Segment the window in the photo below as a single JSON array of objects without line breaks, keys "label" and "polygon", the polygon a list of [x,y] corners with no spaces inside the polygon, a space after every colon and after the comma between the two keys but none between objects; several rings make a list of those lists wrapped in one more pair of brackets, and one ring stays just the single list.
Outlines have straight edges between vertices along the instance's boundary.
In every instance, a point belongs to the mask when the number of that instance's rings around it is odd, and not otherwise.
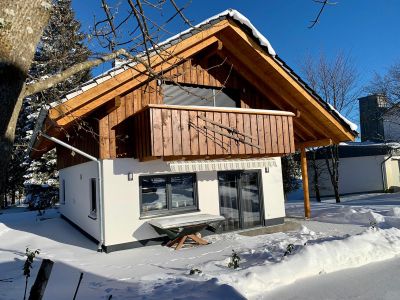
[{"label": "window", "polygon": [[190,210],[197,210],[197,202],[196,179],[195,174],[173,174],[169,175],[140,176],[139,180],[140,184],[141,214],[145,215],[172,214]]},{"label": "window", "polygon": [[91,178],[90,181],[90,194],[91,198],[90,207],[90,213],[92,214],[96,214],[97,208],[97,199],[96,182],[96,178]]},{"label": "window", "polygon": [[178,86],[171,84],[164,83],[162,86],[164,97],[164,104],[173,105],[198,106],[227,107],[239,107],[239,94],[238,90],[223,88],[225,89],[217,89],[209,87],[203,86]]},{"label": "window", "polygon": [[61,200],[61,204],[65,204],[66,196],[66,186],[64,178],[62,181],[62,189],[61,193],[62,191]]}]

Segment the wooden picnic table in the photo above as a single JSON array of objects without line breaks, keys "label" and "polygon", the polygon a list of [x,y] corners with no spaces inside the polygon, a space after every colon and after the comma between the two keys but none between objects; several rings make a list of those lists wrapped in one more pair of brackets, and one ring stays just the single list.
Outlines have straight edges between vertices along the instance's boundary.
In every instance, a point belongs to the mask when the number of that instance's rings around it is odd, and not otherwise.
[{"label": "wooden picnic table", "polygon": [[147,222],[159,233],[167,235],[170,240],[169,240],[165,246],[172,247],[176,244],[175,250],[178,250],[182,248],[186,241],[190,240],[198,245],[205,245],[209,243],[198,235],[198,233],[207,227],[216,228],[225,218],[222,216],[207,214],[197,214],[195,215],[187,215],[153,219]]}]

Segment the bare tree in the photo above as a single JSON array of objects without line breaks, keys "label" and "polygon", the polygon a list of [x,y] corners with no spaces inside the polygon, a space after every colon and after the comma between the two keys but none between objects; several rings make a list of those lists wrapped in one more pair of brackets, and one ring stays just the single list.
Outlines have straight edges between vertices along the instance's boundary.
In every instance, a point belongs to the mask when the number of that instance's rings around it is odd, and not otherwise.
[{"label": "bare tree", "polygon": [[377,96],[379,103],[379,107],[376,111],[374,118],[374,121],[382,123],[383,132],[377,132],[375,136],[368,137],[368,138],[385,142],[396,141],[400,141],[400,86],[400,60],[389,67],[385,74],[378,74],[377,72],[365,89],[366,92]]},{"label": "bare tree", "polygon": [[98,60],[89,61],[85,63],[79,64],[55,76],[31,85],[24,84],[38,43],[44,28],[47,25],[52,7],[52,3],[48,0],[34,0],[30,1],[16,0],[4,0],[0,12],[0,101],[2,109],[0,111],[0,153],[0,190],[2,190],[6,177],[6,170],[10,157],[15,136],[16,125],[23,101],[25,97],[41,91],[57,84],[63,81],[73,74],[101,63],[107,59],[111,59],[118,54],[113,54]]},{"label": "bare tree", "polygon": [[38,42],[44,28],[48,21],[51,4],[49,1],[36,0],[29,1],[17,0],[4,0],[0,12],[0,101],[1,105],[0,116],[0,151],[2,154],[0,157],[0,191],[5,178],[4,172],[9,161],[15,134],[16,125],[23,98],[21,96],[25,87],[24,83]]},{"label": "bare tree", "polygon": [[[358,74],[354,64],[349,56],[340,51],[332,60],[328,60],[322,53],[317,61],[310,56],[306,58],[302,66],[302,70],[305,78],[311,88],[315,91],[328,103],[335,109],[347,117],[354,108],[359,92],[357,88],[357,84]],[[324,148],[326,166],[334,192],[336,202],[340,203],[339,186],[339,156],[338,145],[333,145]],[[314,176],[314,186],[318,188],[318,176]],[[314,174],[320,172],[314,168]],[[316,164],[311,165],[316,167]]]},{"label": "bare tree", "polygon": [[318,162],[317,163],[316,156],[317,152],[315,151],[318,149],[313,149],[315,150],[311,152],[310,166],[313,171],[312,183],[315,194],[316,200],[319,202],[321,202],[320,190],[320,184],[319,182],[323,172],[323,170]]},{"label": "bare tree", "polygon": [[[103,9],[105,16],[99,20],[95,20],[93,35],[106,50],[105,54],[98,54],[90,60],[75,65],[55,75],[28,85],[26,81],[28,72],[38,43],[43,30],[48,21],[52,7],[52,0],[3,0],[0,12],[0,101],[2,109],[0,111],[0,158],[0,190],[3,189],[5,173],[10,157],[14,140],[17,121],[24,98],[54,86],[64,81],[73,75],[96,66],[107,61],[123,56],[136,63],[133,67],[139,69],[150,76],[158,76],[152,69],[150,55],[159,54],[160,50],[158,43],[163,35],[171,35],[165,28],[176,17],[191,27],[190,21],[184,16],[183,11],[189,3],[185,2],[182,7],[174,1],[125,0],[123,3],[129,8],[125,16],[119,15],[118,6],[123,1],[113,1],[111,6],[105,0],[98,0]],[[149,10],[153,10],[165,18],[163,22],[158,22],[150,18]],[[163,9],[165,5],[172,6],[171,15],[167,15]],[[166,58],[165,52],[162,58]]]},{"label": "bare tree", "polygon": [[386,74],[383,75],[376,73],[374,77],[371,81],[366,88],[366,91],[372,94],[380,94],[385,96],[391,106],[398,105],[400,104],[400,61],[390,66]]}]

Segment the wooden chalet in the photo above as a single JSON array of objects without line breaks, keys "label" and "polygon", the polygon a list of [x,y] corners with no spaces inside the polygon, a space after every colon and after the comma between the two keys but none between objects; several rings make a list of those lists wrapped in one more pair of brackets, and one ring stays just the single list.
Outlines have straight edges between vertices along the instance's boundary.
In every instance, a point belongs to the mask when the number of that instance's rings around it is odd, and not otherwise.
[{"label": "wooden chalet", "polygon": [[[307,178],[305,148],[354,140],[356,133],[347,120],[328,106],[279,58],[267,40],[238,11],[228,10],[164,42],[150,58],[151,71],[142,64],[129,61],[87,82],[41,113],[32,147],[31,157],[35,158],[55,147],[60,175],[60,189],[61,211],[64,216],[103,244],[107,251],[126,248],[139,244],[146,244],[157,240],[157,235],[145,221],[149,218],[161,218],[173,214],[195,214],[199,212],[222,215],[226,218],[223,228],[228,230],[283,223],[284,211],[280,157],[300,149],[302,156],[303,178]],[[102,181],[98,182],[100,176],[96,170],[96,163],[79,154],[71,155],[71,149],[45,137],[53,137],[96,158],[101,163]],[[305,181],[305,213],[309,217],[307,179]]]}]

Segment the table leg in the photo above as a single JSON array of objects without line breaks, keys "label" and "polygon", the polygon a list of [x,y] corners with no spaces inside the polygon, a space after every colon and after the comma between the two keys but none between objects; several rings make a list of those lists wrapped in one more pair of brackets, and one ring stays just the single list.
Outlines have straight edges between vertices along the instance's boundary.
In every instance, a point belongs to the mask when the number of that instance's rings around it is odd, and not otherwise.
[{"label": "table leg", "polygon": [[176,247],[175,250],[177,250],[181,249],[184,243],[188,236],[183,236]]},{"label": "table leg", "polygon": [[187,236],[190,238],[197,243],[201,245],[207,245],[208,243],[207,241],[201,238],[194,234],[190,235]]},{"label": "table leg", "polygon": [[171,247],[176,243],[178,243],[181,238],[179,237],[177,238],[176,238],[167,242],[166,246]]}]

